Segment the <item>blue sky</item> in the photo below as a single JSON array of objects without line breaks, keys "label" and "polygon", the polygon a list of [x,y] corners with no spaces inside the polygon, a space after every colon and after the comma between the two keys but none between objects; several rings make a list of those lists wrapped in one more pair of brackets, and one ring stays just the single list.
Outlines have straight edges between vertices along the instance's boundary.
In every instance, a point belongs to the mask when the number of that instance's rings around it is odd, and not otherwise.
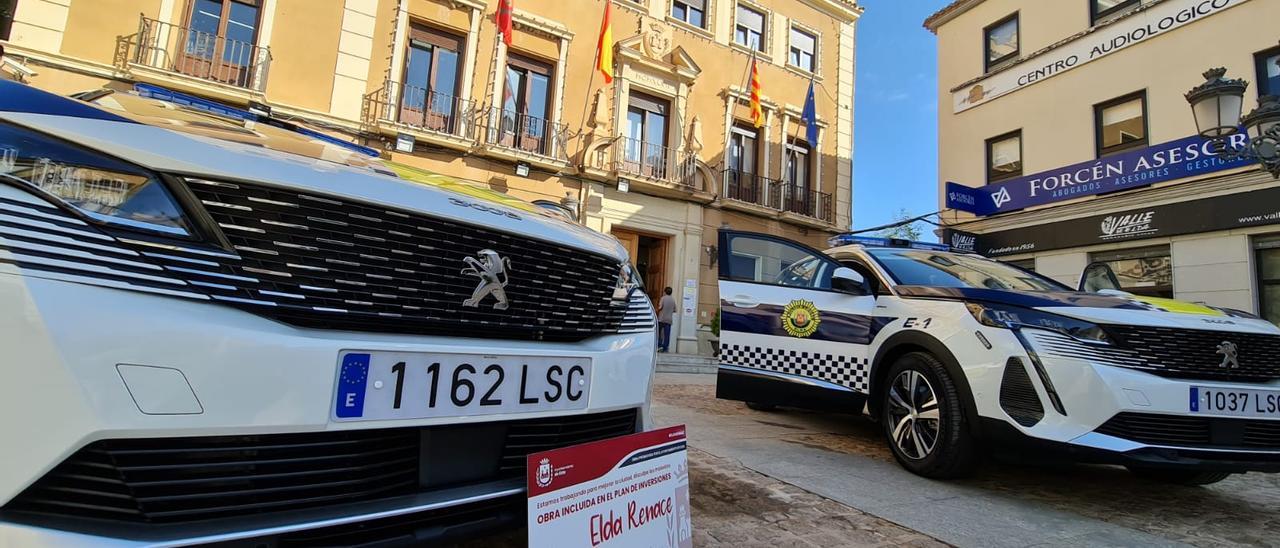
[{"label": "blue sky", "polygon": [[936,38],[921,25],[927,17],[947,4],[949,0],[860,0],[866,11],[857,26],[854,177],[854,206],[853,227],[857,229],[881,225],[892,221],[899,208],[906,208],[913,216],[937,211],[937,135]]}]

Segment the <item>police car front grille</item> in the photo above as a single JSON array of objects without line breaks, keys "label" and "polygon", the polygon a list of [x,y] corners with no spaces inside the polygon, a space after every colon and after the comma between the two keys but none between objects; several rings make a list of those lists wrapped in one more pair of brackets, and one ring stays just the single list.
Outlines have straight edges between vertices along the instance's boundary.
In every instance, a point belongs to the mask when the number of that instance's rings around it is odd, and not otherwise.
[{"label": "police car front grille", "polygon": [[[298,326],[363,331],[542,340],[578,340],[600,334],[618,332],[628,318],[628,302],[612,300],[621,264],[615,259],[524,236],[383,207],[252,184],[189,180],[188,185],[234,248],[234,253],[208,255],[174,248],[150,256],[214,299]],[[509,260],[508,309],[495,309],[496,297],[488,294],[475,307],[463,306],[480,284],[480,277],[463,272],[467,258],[479,259],[478,252],[488,249]]]},{"label": "police car front grille", "polygon": [[[1280,377],[1280,335],[1272,335],[1174,328],[1125,325],[1106,325],[1105,330],[1115,338],[1125,355],[1139,357],[1142,363],[1136,367],[1161,376],[1177,378],[1253,382],[1269,381]],[[1223,342],[1233,343],[1237,350],[1237,362],[1234,367],[1230,363],[1224,364],[1224,355],[1217,352]]]},{"label": "police car front grille", "polygon": [[1144,444],[1164,446],[1202,448],[1280,450],[1280,421],[1267,420],[1123,412],[1116,415],[1098,428],[1096,432]]},{"label": "police car front grille", "polygon": [[[171,524],[311,508],[339,507],[353,502],[382,499],[447,487],[523,477],[527,454],[634,433],[637,428],[637,409],[513,421],[427,427],[232,436],[99,440],[79,450],[3,507],[3,511],[67,518],[66,528],[74,529],[84,517],[117,522]],[[439,477],[441,468],[463,462],[468,477]]]}]

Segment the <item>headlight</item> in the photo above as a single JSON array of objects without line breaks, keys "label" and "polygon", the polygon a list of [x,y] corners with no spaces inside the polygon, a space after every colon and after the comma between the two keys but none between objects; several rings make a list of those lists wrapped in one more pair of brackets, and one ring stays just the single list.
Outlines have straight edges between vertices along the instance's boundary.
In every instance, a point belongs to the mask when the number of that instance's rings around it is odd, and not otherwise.
[{"label": "headlight", "polygon": [[41,134],[5,124],[0,124],[0,178],[17,179],[74,208],[92,220],[117,226],[181,236],[191,236],[191,228],[180,207],[158,176],[136,166]]},{"label": "headlight", "polygon": [[986,303],[968,302],[966,306],[975,319],[986,326],[1002,328],[1013,326],[1045,329],[1059,332],[1091,343],[1113,344],[1106,332],[1097,324],[1027,308]]}]

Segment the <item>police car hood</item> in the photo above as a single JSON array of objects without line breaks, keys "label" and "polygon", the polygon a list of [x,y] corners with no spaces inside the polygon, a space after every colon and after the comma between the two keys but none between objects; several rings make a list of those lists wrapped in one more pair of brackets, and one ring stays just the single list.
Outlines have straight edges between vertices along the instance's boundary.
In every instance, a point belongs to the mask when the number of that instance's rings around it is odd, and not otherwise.
[{"label": "police car hood", "polygon": [[430,216],[487,227],[625,260],[627,251],[615,239],[569,221],[517,199],[438,175],[415,178],[411,181],[384,166],[357,165],[278,150],[250,142],[238,142],[141,122],[81,102],[20,89],[2,89],[35,97],[23,103],[0,101],[0,120],[59,137],[157,171],[213,179],[250,181],[305,192],[312,192],[404,210],[415,210]]},{"label": "police car hood", "polygon": [[1178,328],[1280,335],[1280,327],[1245,312],[1176,300],[1140,296],[1118,291],[1091,293],[1072,291],[1015,291],[998,289],[907,286],[898,288],[899,294],[909,297],[946,298],[999,304],[1029,308],[1097,323]]}]

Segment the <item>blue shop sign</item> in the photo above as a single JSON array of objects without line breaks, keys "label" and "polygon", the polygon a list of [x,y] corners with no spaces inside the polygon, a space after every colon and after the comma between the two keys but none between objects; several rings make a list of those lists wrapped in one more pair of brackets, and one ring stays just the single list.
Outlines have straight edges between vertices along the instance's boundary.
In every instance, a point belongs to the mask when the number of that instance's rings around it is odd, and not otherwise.
[{"label": "blue shop sign", "polygon": [[[1146,186],[1161,182],[1195,176],[1250,165],[1247,159],[1227,161],[1218,157],[1207,140],[1198,135],[1141,149],[976,188],[948,182],[946,186],[946,207],[985,216],[1076,198]],[[1247,144],[1248,137],[1242,132],[1231,137],[1231,145],[1238,148]]]}]

